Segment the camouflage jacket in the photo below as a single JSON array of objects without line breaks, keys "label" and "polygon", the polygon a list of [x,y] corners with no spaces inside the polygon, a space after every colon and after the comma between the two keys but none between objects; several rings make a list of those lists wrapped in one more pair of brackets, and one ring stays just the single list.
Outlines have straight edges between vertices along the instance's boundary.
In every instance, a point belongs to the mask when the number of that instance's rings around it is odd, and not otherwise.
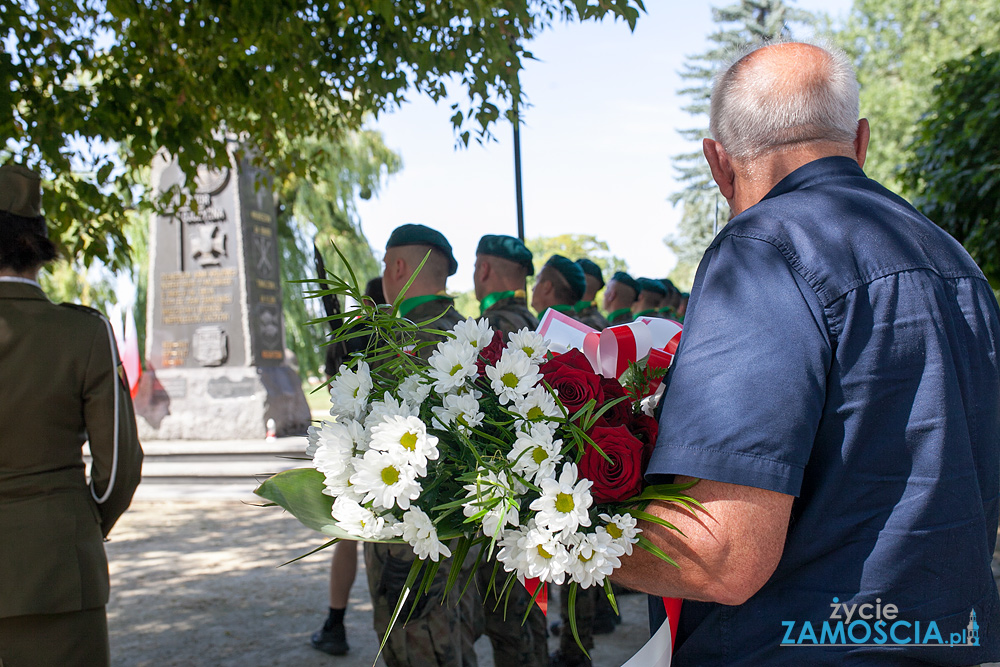
[{"label": "camouflage jacket", "polygon": [[[453,301],[449,296],[423,302],[405,313],[405,318],[418,325],[433,319],[435,320],[423,326],[424,328],[441,331],[448,331],[465,319],[453,306]],[[417,340],[424,341],[440,342],[446,339],[445,336],[428,331],[417,334]],[[435,348],[435,346],[425,346],[417,351],[417,356],[427,361]]]},{"label": "camouflage jacket", "polygon": [[526,298],[522,296],[515,296],[495,301],[481,316],[479,321],[487,320],[492,328],[503,333],[506,340],[511,333],[515,333],[521,329],[526,327],[533,331],[538,327],[538,320],[528,308]]},{"label": "camouflage jacket", "polygon": [[575,319],[598,331],[605,329],[609,326],[608,320],[601,314],[596,305],[590,303],[586,308],[579,310],[575,313]]},{"label": "camouflage jacket", "polygon": [[624,308],[611,312],[608,316],[609,326],[613,326],[631,323],[634,319],[630,309],[628,308]]}]

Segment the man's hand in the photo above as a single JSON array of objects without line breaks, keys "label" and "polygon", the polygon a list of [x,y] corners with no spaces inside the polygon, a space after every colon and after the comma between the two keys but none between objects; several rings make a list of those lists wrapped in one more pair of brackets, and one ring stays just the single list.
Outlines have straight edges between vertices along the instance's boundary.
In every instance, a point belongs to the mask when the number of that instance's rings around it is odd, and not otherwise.
[{"label": "man's hand", "polygon": [[[640,522],[643,534],[678,563],[679,569],[640,548],[635,549],[632,556],[623,557],[622,566],[611,576],[614,581],[627,587],[659,596],[716,602],[728,605],[742,604],[762,587],[774,571],[782,554],[793,500],[793,496],[756,488],[701,479],[687,494],[702,503],[704,510],[696,509],[694,514],[679,506],[660,502],[651,502],[646,511],[675,525],[685,536],[657,524]],[[690,478],[678,477],[676,483],[695,481]]]}]

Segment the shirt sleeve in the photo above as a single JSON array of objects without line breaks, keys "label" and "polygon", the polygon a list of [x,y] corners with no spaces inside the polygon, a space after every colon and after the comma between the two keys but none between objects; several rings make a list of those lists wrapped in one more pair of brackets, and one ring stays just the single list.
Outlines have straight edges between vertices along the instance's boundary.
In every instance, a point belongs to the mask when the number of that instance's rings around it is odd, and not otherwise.
[{"label": "shirt sleeve", "polygon": [[646,474],[650,482],[658,482],[668,475],[682,475],[759,488],[797,496],[823,410],[831,352],[821,306],[815,293],[773,244],[763,240],[729,234],[706,253],[696,277],[682,339],[662,397],[659,437]]}]

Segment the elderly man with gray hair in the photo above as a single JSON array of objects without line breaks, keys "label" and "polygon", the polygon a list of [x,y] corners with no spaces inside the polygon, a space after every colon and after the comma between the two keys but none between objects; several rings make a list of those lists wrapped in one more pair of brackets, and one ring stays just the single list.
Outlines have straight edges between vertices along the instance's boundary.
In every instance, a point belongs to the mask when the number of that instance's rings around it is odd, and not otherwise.
[{"label": "elderly man with gray hair", "polygon": [[[646,475],[650,482],[699,480],[688,492],[701,503],[694,513],[655,502],[646,510],[682,529],[685,536],[644,521],[642,533],[677,562],[676,568],[641,549],[623,560],[617,582],[657,595],[684,598],[675,640],[674,665],[967,665],[1000,660],[1000,602],[990,568],[997,533],[1000,480],[1000,314],[992,291],[978,267],[957,242],[900,198],[866,177],[862,170],[869,138],[868,122],[858,118],[858,84],[843,53],[801,43],[770,43],[742,55],[716,79],[711,99],[711,138],[704,141],[705,156],[734,216],[709,247],[696,274],[682,340],[661,403],[663,426]],[[650,605],[662,617],[663,602]]]}]

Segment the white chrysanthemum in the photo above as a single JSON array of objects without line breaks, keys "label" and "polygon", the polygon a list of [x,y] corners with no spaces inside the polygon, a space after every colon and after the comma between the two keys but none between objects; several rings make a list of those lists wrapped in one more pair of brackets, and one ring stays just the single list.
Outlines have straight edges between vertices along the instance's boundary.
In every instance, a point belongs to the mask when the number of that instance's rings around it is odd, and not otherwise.
[{"label": "white chrysanthemum", "polygon": [[554,477],[557,465],[562,461],[561,449],[563,440],[553,440],[552,431],[544,425],[531,425],[529,431],[519,433],[507,457],[512,464],[512,470],[537,483],[544,479]]},{"label": "white chrysanthemum", "polygon": [[482,469],[476,482],[462,487],[468,492],[467,501],[463,508],[463,512],[466,517],[472,517],[486,509],[486,513],[481,519],[484,534],[492,538],[501,534],[508,525],[515,527],[519,526],[518,498],[520,483],[512,482],[505,471],[496,472],[489,469]]},{"label": "white chrysanthemum", "polygon": [[536,577],[545,582],[562,584],[569,567],[570,556],[567,547],[552,533],[536,525],[529,524],[528,530],[519,540],[518,544],[524,550],[524,558],[527,562],[526,573],[527,578]]},{"label": "white chrysanthemum", "polygon": [[430,367],[429,374],[434,381],[434,390],[442,394],[455,390],[465,385],[467,380],[474,379],[479,372],[476,363],[478,353],[477,349],[462,341],[452,340],[438,345],[437,349],[431,355],[428,361]]},{"label": "white chrysanthemum", "polygon": [[323,493],[335,497],[343,496],[360,501],[361,497],[350,483],[351,476],[356,472],[354,466],[355,459],[350,451],[339,447],[320,444],[313,458],[313,467],[324,474],[324,486]]},{"label": "white chrysanthemum", "polygon": [[363,494],[363,503],[371,502],[375,508],[391,509],[396,506],[404,510],[409,509],[411,501],[419,497],[422,490],[418,482],[416,470],[400,453],[369,450],[362,459],[355,459],[356,472],[350,477],[350,484],[354,486],[357,493]]},{"label": "white chrysanthemum", "polygon": [[632,545],[639,541],[638,534],[643,531],[637,527],[637,520],[629,514],[616,514],[612,516],[603,513],[598,516],[606,524],[597,528],[597,532],[605,531],[610,535],[614,544],[618,545],[623,553],[618,555],[631,555],[633,551]]},{"label": "white chrysanthemum", "polygon": [[500,359],[495,366],[486,366],[486,373],[491,383],[491,387],[498,397],[500,403],[504,405],[525,395],[543,378],[538,371],[538,365],[532,362],[528,356],[521,350],[508,350],[503,351]]},{"label": "white chrysanthemum", "polygon": [[352,535],[365,539],[382,539],[385,523],[385,519],[377,515],[371,510],[348,498],[339,497],[334,501],[331,513],[337,523],[338,527]]},{"label": "white chrysanthemum", "polygon": [[585,479],[578,479],[577,465],[573,463],[565,463],[558,479],[553,478],[541,479],[538,483],[542,495],[531,503],[530,509],[537,511],[536,519],[539,525],[555,533],[573,533],[581,526],[590,526],[589,509],[593,501],[590,491],[592,481]]},{"label": "white chrysanthemum", "polygon": [[522,582],[528,577],[528,560],[524,545],[524,541],[528,531],[528,526],[523,526],[505,532],[499,542],[500,549],[497,555],[497,559],[503,566],[505,571],[515,573]]},{"label": "white chrysanthemum", "polygon": [[483,412],[479,410],[479,401],[470,393],[462,394],[447,394],[442,397],[443,406],[439,407],[435,406],[431,409],[437,420],[444,429],[455,423],[461,431],[467,431],[481,424],[485,416]]},{"label": "white chrysanthemum", "polygon": [[408,417],[413,416],[417,416],[419,412],[419,407],[411,405],[408,401],[398,401],[387,390],[383,396],[382,400],[373,401],[371,405],[370,411],[364,422],[364,426],[369,437],[374,427],[380,424],[389,418],[397,416]]},{"label": "white chrysanthemum", "polygon": [[382,423],[375,425],[372,429],[370,448],[393,453],[398,455],[416,470],[417,475],[423,478],[427,473],[427,461],[438,459],[439,453],[437,448],[438,438],[428,434],[424,422],[415,416],[404,417],[398,415],[384,418]]},{"label": "white chrysanthemum", "polygon": [[440,541],[435,527],[425,512],[418,507],[414,506],[403,514],[400,533],[402,539],[412,546],[416,556],[421,559],[429,559],[436,562],[443,557],[451,557],[451,551],[445,544]]},{"label": "white chrysanthemum", "polygon": [[515,349],[524,352],[533,362],[541,364],[545,361],[547,352],[549,351],[549,342],[541,335],[527,328],[523,328],[517,332],[510,334],[508,343],[505,349]]},{"label": "white chrysanthemum", "polygon": [[322,426],[322,424],[311,423],[307,430],[307,445],[305,451],[306,456],[312,458],[319,445],[319,431]]},{"label": "white chrysanthemum", "polygon": [[410,407],[414,410],[415,415],[419,408],[430,393],[432,388],[431,384],[424,381],[420,375],[414,374],[406,377],[400,384],[398,388],[398,393],[401,399]]},{"label": "white chrysanthemum", "polygon": [[[522,423],[541,423],[562,417],[563,415],[550,391],[543,386],[536,386],[523,396],[515,399],[512,411],[521,418]],[[550,428],[555,428],[557,424],[551,423]]]},{"label": "white chrysanthemum", "polygon": [[332,420],[323,420],[316,430],[317,446],[313,452],[313,456],[321,447],[342,452],[345,457],[350,457],[367,449],[367,440],[363,426],[355,420],[348,418],[336,418]]},{"label": "white chrysanthemum", "polygon": [[487,346],[493,340],[494,332],[487,320],[479,321],[469,317],[466,321],[460,322],[452,329],[456,341],[473,347],[477,353]]},{"label": "white chrysanthemum", "polygon": [[344,366],[333,379],[330,385],[331,395],[331,415],[359,419],[365,414],[368,398],[373,387],[373,383],[368,364],[362,360],[354,371]]},{"label": "white chrysanthemum", "polygon": [[569,537],[569,551],[570,555],[568,567],[570,578],[584,588],[588,588],[592,586],[603,586],[605,579],[617,568],[621,565],[619,548],[608,533],[601,531],[589,534],[576,533]]}]

